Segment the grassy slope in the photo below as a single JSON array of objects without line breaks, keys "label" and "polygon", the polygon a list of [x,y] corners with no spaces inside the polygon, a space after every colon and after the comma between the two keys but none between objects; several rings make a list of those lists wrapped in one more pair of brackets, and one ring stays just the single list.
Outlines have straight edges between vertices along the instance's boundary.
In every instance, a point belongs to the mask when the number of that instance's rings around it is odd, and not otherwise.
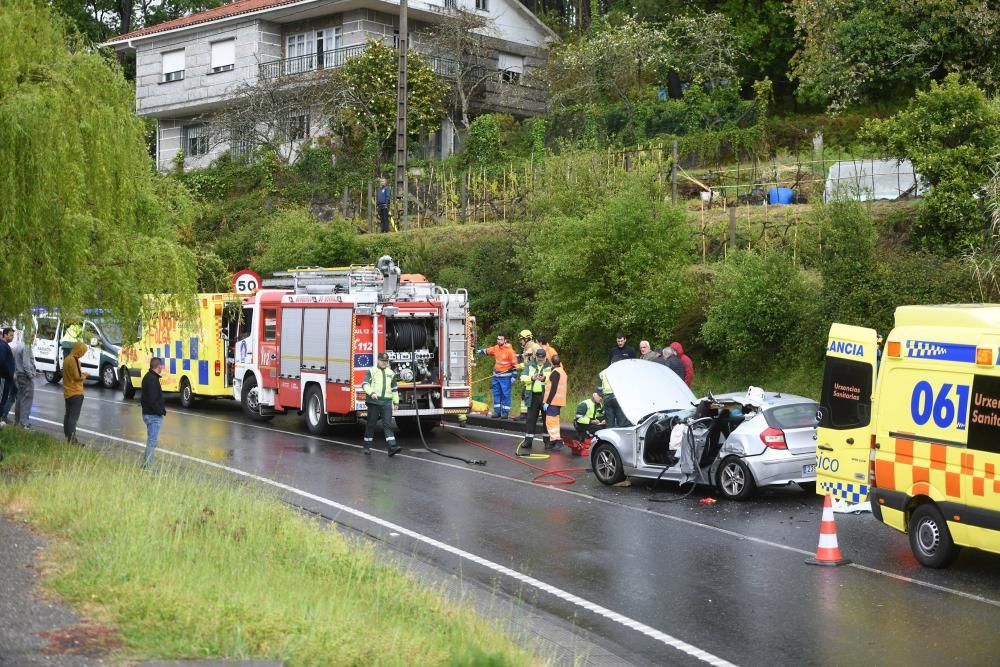
[{"label": "grassy slope", "polygon": [[291,665],[458,665],[463,664],[532,665],[533,658],[468,609],[454,605],[392,567],[380,563],[371,549],[349,542],[315,520],[291,512],[287,506],[260,489],[166,465],[152,476],[135,466],[71,447],[42,434],[26,434],[9,428],[0,433],[0,444],[7,453],[0,472],[0,511],[24,513],[36,527],[56,538],[49,552],[48,586],[68,601],[114,623],[121,630],[127,659],[228,657],[280,659]]}]

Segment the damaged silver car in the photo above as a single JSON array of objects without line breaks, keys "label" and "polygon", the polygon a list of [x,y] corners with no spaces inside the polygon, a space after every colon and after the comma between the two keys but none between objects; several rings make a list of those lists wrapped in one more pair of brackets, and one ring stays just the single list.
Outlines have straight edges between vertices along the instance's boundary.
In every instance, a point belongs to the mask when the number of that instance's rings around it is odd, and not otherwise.
[{"label": "damaged silver car", "polygon": [[618,483],[630,476],[716,486],[722,496],[736,500],[749,499],[758,487],[795,483],[808,492],[814,492],[816,476],[816,449],[815,438],[817,403],[805,397],[764,391],[756,387],[740,392],[697,398],[677,375],[663,365],[644,360],[624,360],[614,364],[606,370],[620,407],[631,425],[597,431],[591,451],[592,469],[600,482],[610,485]]}]

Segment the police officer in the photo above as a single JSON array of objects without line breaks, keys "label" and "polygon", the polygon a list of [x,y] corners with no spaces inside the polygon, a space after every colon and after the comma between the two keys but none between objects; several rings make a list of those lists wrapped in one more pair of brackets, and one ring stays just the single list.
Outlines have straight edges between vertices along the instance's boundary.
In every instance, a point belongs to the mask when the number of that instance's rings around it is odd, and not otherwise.
[{"label": "police officer", "polygon": [[386,352],[378,353],[376,368],[367,371],[362,388],[366,396],[367,418],[366,430],[364,438],[364,454],[370,455],[377,421],[382,419],[383,431],[388,449],[388,456],[391,457],[398,453],[401,449],[396,443],[392,427],[392,418],[393,406],[399,405],[399,398],[396,375],[389,367],[389,358]]},{"label": "police officer", "polygon": [[[527,417],[524,442],[519,449],[527,450],[531,449],[539,415],[542,411],[544,399],[544,391],[548,375],[552,369],[552,365],[547,361],[545,349],[540,348],[535,351],[533,358],[526,364],[521,376],[521,380],[527,391],[532,392]],[[547,433],[543,436],[544,443],[548,445],[549,437]]]}]

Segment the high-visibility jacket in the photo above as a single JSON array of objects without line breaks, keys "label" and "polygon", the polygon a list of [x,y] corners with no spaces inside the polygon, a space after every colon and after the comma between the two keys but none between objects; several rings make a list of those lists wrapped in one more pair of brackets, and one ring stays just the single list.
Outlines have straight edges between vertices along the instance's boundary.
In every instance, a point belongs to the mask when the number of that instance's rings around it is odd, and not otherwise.
[{"label": "high-visibility jacket", "polygon": [[548,361],[551,361],[552,357],[558,354],[555,348],[549,344],[542,344],[538,346],[546,350],[546,357]]},{"label": "high-visibility jacket", "polygon": [[597,393],[603,397],[613,396],[614,392],[610,382],[606,375],[606,371],[601,371],[599,375],[599,382],[597,388]]},{"label": "high-visibility jacket", "polygon": [[516,368],[518,361],[517,355],[513,348],[508,342],[503,345],[495,345],[485,349],[486,354],[495,358],[494,372],[498,373],[508,373]]},{"label": "high-visibility jacket", "polygon": [[533,393],[543,393],[545,389],[545,380],[541,381],[536,380],[535,376],[541,373],[547,378],[552,369],[551,365],[547,360],[539,364],[536,358],[532,358],[525,366],[520,378],[525,387]]},{"label": "high-visibility jacket", "polygon": [[544,395],[545,397],[544,402],[550,405],[561,407],[565,406],[567,397],[568,376],[565,370],[561,365],[553,368],[546,378]]},{"label": "high-visibility jacket", "polygon": [[399,405],[399,398],[396,375],[390,368],[383,369],[377,366],[367,371],[362,388],[366,396],[366,402],[378,403],[384,405],[392,404]]},{"label": "high-visibility jacket", "polygon": [[596,420],[603,418],[603,407],[592,399],[586,399],[577,405],[574,421],[578,424],[585,426]]}]

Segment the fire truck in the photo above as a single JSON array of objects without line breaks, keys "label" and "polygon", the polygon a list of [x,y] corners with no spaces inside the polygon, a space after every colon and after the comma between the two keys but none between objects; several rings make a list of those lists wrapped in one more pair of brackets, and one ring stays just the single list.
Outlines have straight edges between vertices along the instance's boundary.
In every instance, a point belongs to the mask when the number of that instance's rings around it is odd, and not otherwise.
[{"label": "fire truck", "polygon": [[234,369],[233,393],[248,417],[259,422],[292,410],[303,414],[310,433],[321,435],[333,424],[352,423],[367,416],[365,397],[361,388],[368,369],[374,367],[378,353],[386,352],[399,381],[400,403],[394,415],[401,430],[432,429],[444,414],[465,414],[470,408],[471,347],[474,335],[474,319],[470,316],[467,290],[460,289],[452,293],[417,274],[403,274],[390,257],[384,255],[375,266],[352,266],[345,268],[302,268],[280,273],[264,281],[264,289],[245,299],[237,339],[233,341]]}]

